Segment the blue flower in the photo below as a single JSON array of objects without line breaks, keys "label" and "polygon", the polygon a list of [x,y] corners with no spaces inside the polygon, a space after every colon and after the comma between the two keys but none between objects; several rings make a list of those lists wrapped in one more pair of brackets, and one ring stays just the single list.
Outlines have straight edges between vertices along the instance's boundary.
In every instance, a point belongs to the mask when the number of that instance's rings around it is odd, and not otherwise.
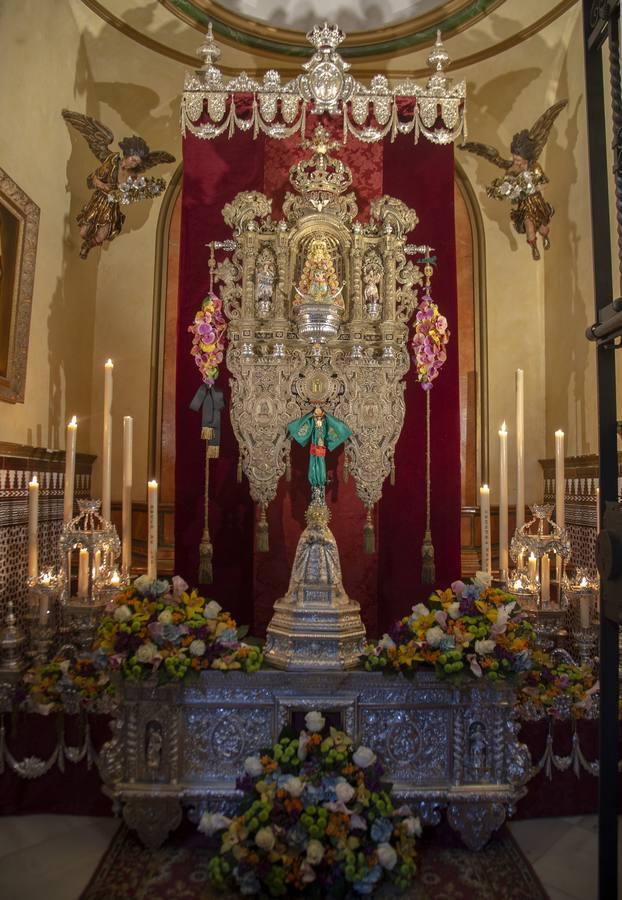
[{"label": "blue flower", "polygon": [[217,639],[219,643],[224,645],[233,644],[237,644],[238,640],[236,630],[232,628],[225,629],[219,634]]},{"label": "blue flower", "polygon": [[173,624],[166,624],[162,626],[161,636],[163,640],[174,644],[178,642],[181,636],[182,631],[180,627]]},{"label": "blue flower", "polygon": [[287,844],[292,847],[298,849],[303,849],[306,845],[308,841],[308,837],[304,826],[298,821],[292,828],[290,828],[286,835]]},{"label": "blue flower", "polygon": [[253,870],[241,874],[237,866],[233,871],[234,877],[235,877],[241,893],[244,895],[250,895],[259,893],[261,885]]},{"label": "blue flower", "polygon": [[443,651],[455,648],[455,637],[453,635],[442,638],[439,644],[439,650]]},{"label": "blue flower", "polygon": [[388,842],[393,832],[393,825],[391,821],[385,818],[379,818],[374,821],[371,828],[371,838],[377,843],[381,843]]},{"label": "blue flower", "polygon": [[473,584],[469,584],[471,585],[467,585],[462,594],[462,599],[468,600],[469,599],[479,599],[481,591],[480,586]]},{"label": "blue flower", "polygon": [[169,583],[165,580],[152,580],[147,575],[143,575],[134,580],[134,588],[143,596],[158,597],[166,593],[169,589]]},{"label": "blue flower", "polygon": [[375,884],[382,878],[382,870],[380,866],[376,864],[368,873],[364,878],[354,883],[352,888],[358,893],[364,895],[368,895],[372,894]]},{"label": "blue flower", "polygon": [[532,665],[531,655],[529,649],[524,649],[514,657],[514,667],[516,671],[527,671],[531,669]]}]

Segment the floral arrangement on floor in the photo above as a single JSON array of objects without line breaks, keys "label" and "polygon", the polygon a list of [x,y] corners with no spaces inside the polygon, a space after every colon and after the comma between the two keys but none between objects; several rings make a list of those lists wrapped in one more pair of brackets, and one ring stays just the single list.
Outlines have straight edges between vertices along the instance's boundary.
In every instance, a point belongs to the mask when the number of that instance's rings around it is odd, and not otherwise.
[{"label": "floral arrangement on floor", "polygon": [[191,352],[200,371],[203,381],[211,388],[218,377],[219,366],[222,361],[225,347],[224,340],[226,329],[226,322],[222,310],[222,300],[211,292],[203,301],[201,308],[197,311],[192,325],[188,326],[188,330],[193,336]]},{"label": "floral arrangement on floor", "polygon": [[108,712],[115,703],[116,693],[105,664],[97,654],[87,653],[81,653],[68,657],[58,656],[46,663],[31,667],[24,675],[24,686],[26,691],[25,708],[44,715],[64,709],[73,712],[80,708],[90,712]]},{"label": "floral arrangement on floor", "polygon": [[189,591],[186,582],[176,576],[170,585],[167,580],[152,581],[146,576],[141,576],[117,596],[107,608],[99,627],[95,646],[99,655],[106,659],[110,668],[117,669],[128,679],[144,679],[156,673],[159,681],[174,681],[183,679],[187,674],[207,669],[255,671],[260,668],[264,657],[259,649],[241,641],[247,629],[238,629],[234,620],[217,602],[203,598],[196,590]]},{"label": "floral arrangement on floor", "polygon": [[588,666],[576,665],[568,661],[554,659],[550,654],[540,651],[534,651],[532,655],[532,666],[525,676],[518,699],[526,718],[532,719],[547,716],[560,719],[591,717],[598,714],[598,695],[599,687],[592,669]]},{"label": "floral arrangement on floor", "polygon": [[399,889],[406,889],[415,875],[415,838],[421,834],[420,822],[407,807],[395,809],[388,791],[382,784],[383,770],[372,749],[360,746],[355,750],[348,735],[331,727],[327,732],[324,716],[314,711],[305,715],[306,728],[298,734],[284,732],[273,748],[245,760],[245,775],[237,783],[245,796],[233,820],[219,814],[204,813],[198,829],[209,836],[221,832],[220,851],[208,864],[209,878],[216,887],[231,887],[246,895],[263,893],[276,898],[300,894],[320,898],[340,898],[372,894],[381,884],[391,883]]},{"label": "floral arrangement on floor", "polygon": [[434,666],[438,677],[458,679],[469,677],[498,681],[510,679],[529,669],[531,662],[530,649],[533,629],[512,596],[475,579],[473,584],[466,585],[460,581],[454,582],[448,590],[433,592],[427,603],[414,606],[410,615],[397,622],[389,634],[385,634],[378,643],[366,645],[363,660],[366,669],[413,675],[421,665]]}]

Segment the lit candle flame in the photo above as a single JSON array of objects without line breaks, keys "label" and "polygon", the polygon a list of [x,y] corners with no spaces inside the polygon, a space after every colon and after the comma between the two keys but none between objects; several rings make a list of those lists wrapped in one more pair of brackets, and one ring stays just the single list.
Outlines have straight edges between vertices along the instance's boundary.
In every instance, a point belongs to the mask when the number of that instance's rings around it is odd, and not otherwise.
[{"label": "lit candle flame", "polygon": [[69,424],[69,427],[77,427],[77,419],[75,415],[73,415],[73,416],[68,424]]}]

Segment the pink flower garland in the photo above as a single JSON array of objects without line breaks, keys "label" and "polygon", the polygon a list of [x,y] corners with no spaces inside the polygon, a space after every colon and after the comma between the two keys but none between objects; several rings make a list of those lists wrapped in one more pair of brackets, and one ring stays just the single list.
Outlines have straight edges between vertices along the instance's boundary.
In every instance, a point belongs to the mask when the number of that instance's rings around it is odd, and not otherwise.
[{"label": "pink flower garland", "polygon": [[218,366],[222,363],[225,345],[224,338],[226,327],[226,323],[222,310],[222,301],[211,292],[203,301],[201,308],[196,314],[192,325],[188,327],[188,331],[193,334],[193,338],[191,352],[200,371],[203,381],[210,387],[215,383],[219,373]]},{"label": "pink flower garland", "polygon": [[423,390],[429,391],[433,386],[433,381],[438,375],[447,357],[446,347],[450,336],[446,318],[440,314],[438,307],[432,300],[427,288],[416,315],[415,332],[412,343],[418,378]]}]

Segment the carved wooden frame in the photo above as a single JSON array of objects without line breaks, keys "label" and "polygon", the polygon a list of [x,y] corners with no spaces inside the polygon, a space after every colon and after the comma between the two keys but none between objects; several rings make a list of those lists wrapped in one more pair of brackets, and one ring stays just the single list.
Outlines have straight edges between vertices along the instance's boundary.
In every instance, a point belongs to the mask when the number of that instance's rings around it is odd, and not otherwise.
[{"label": "carved wooden frame", "polygon": [[39,208],[5,171],[0,168],[0,205],[7,209],[18,221],[18,236],[15,257],[15,275],[11,299],[7,369],[5,374],[0,374],[0,400],[13,403],[24,403],[24,398],[30,330],[31,314],[40,212]]}]

